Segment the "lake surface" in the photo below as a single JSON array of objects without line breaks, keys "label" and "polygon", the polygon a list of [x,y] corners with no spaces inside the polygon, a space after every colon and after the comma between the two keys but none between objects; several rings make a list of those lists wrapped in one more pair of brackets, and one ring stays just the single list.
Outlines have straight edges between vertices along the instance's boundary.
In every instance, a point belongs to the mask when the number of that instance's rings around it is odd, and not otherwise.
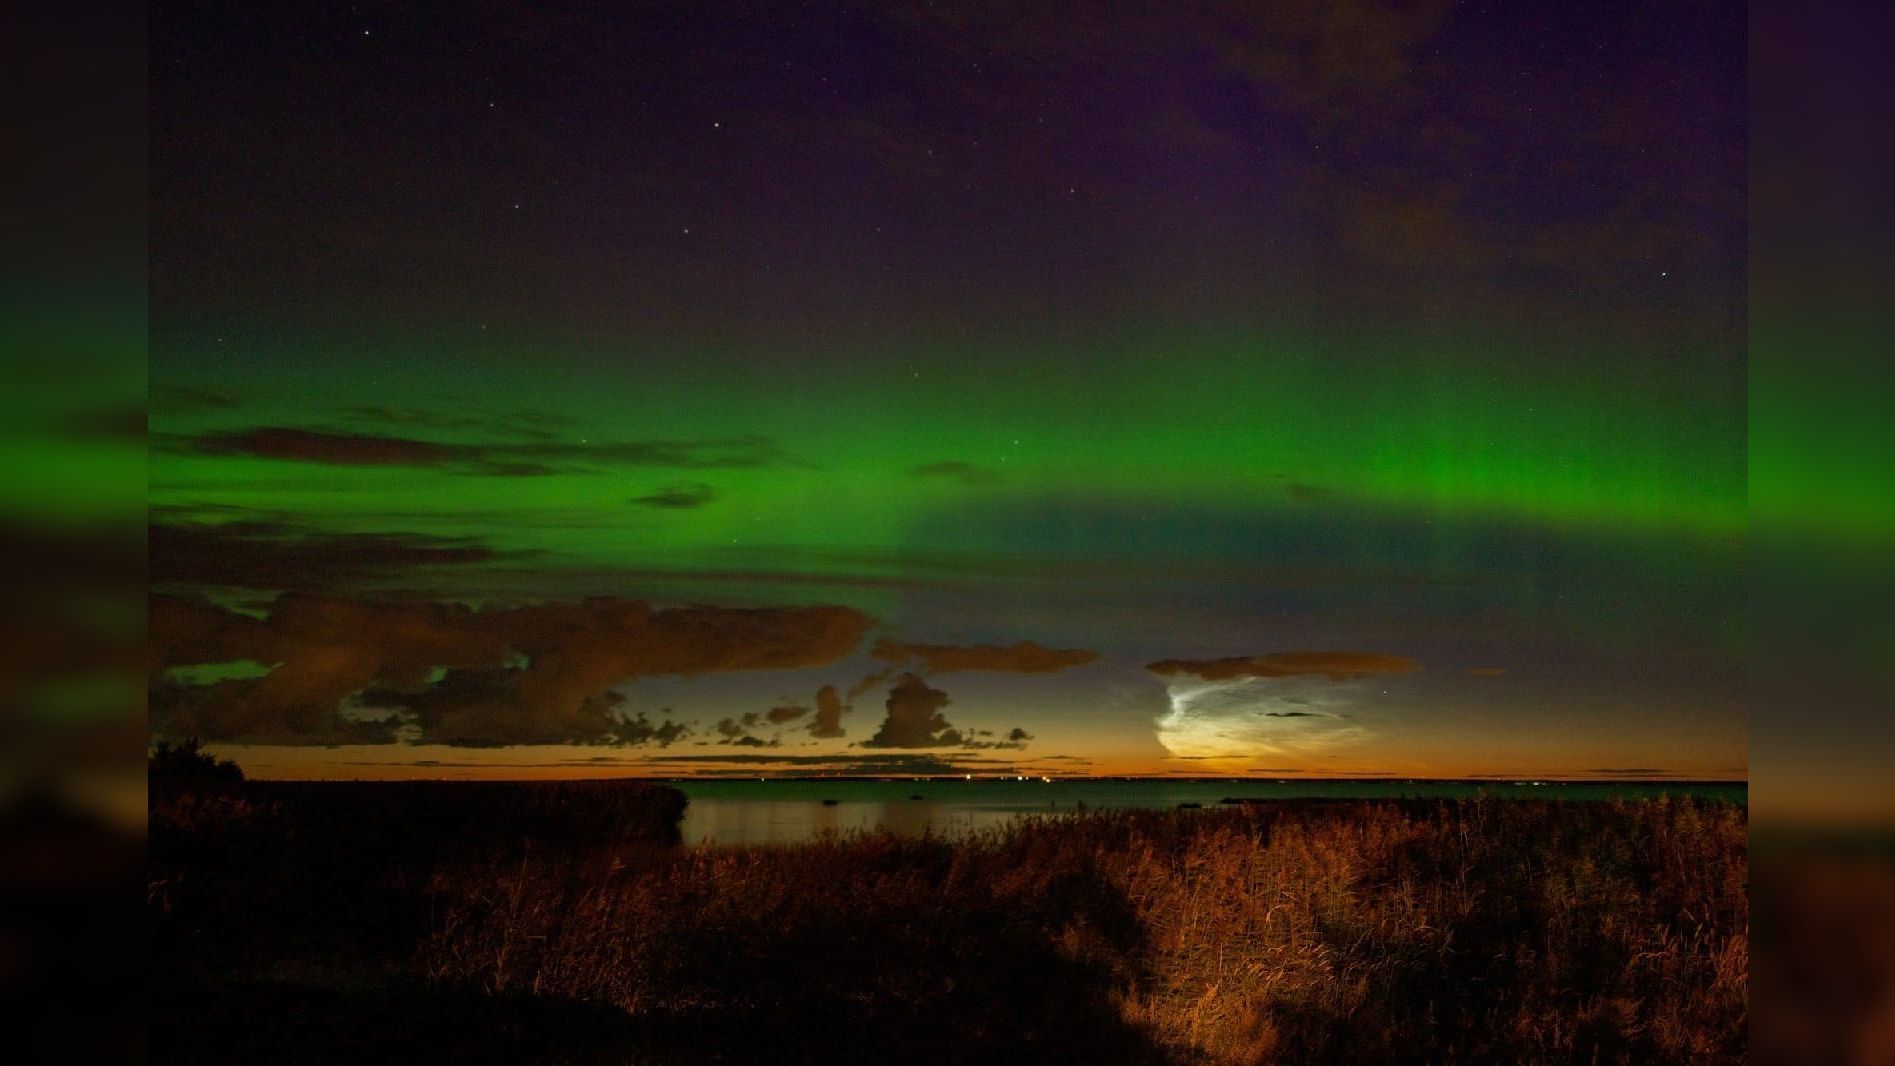
[{"label": "lake surface", "polygon": [[1190,802],[1213,808],[1227,797],[1274,799],[1320,798],[1447,798],[1476,796],[1582,800],[1648,798],[1662,795],[1707,797],[1740,804],[1747,803],[1747,784],[1715,782],[1532,782],[1214,780],[1210,781],[1029,781],[696,780],[671,782],[691,800],[681,826],[685,843],[712,845],[797,844],[829,835],[883,830],[910,836],[928,833],[949,836],[1000,825],[1022,816],[1072,813],[1081,809],[1171,809]]}]

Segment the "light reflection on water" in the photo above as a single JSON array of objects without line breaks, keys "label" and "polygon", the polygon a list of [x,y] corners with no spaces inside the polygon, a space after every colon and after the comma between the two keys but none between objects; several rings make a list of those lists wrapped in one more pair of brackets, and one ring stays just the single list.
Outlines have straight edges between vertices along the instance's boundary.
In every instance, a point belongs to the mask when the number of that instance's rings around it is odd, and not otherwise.
[{"label": "light reflection on water", "polygon": [[1379,781],[970,781],[675,781],[690,799],[681,830],[687,844],[753,845],[802,843],[828,835],[885,830],[908,837],[931,833],[950,837],[1006,823],[1022,815],[1071,813],[1080,809],[1174,808],[1186,803],[1216,808],[1224,798],[1351,798],[1511,796],[1587,800],[1651,797],[1664,794],[1704,796],[1739,803],[1747,802],[1747,786],[1742,783],[1622,782],[1551,782],[1542,784]]}]

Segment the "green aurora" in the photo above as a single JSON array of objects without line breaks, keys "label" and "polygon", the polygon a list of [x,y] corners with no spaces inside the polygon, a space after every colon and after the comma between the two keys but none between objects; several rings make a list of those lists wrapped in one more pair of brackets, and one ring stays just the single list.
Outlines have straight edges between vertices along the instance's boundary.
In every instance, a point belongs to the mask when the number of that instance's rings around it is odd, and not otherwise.
[{"label": "green aurora", "polygon": [[417,12],[310,9],[153,20],[149,457],[154,733],[202,734],[266,775],[888,772],[1746,777],[1747,366],[1745,359],[1744,22],[1716,11],[1342,7],[1347,18],[1180,3],[1074,26],[1071,15],[944,7],[753,13],[484,10],[448,27]]}]

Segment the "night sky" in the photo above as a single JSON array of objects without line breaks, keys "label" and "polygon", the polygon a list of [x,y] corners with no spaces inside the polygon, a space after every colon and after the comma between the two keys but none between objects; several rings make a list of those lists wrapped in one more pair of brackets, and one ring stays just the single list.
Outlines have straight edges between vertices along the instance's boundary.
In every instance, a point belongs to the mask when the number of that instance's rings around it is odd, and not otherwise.
[{"label": "night sky", "polygon": [[207,739],[258,776],[943,772],[1465,776],[1746,777],[1745,9],[1728,4],[1412,3],[1153,4],[1142,14],[1059,0],[1040,4],[154,5],[151,22],[151,720],[154,733]]}]

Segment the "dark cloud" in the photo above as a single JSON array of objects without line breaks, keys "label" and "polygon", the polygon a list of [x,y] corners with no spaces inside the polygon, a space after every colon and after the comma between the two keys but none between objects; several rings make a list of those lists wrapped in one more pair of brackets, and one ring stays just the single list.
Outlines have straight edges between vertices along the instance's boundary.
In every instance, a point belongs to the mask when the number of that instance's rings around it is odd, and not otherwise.
[{"label": "dark cloud", "polygon": [[[523,671],[502,666],[469,666],[445,670],[437,680],[412,685],[397,676],[388,683],[353,689],[362,705],[390,712],[391,720],[412,719],[428,742],[470,747],[499,747],[510,743],[539,744],[602,740],[608,735],[615,693],[602,693],[583,703],[570,714],[519,716],[507,721]],[[311,707],[330,706],[326,690],[319,699],[307,701]],[[333,689],[340,689],[350,678],[336,680]]]},{"label": "dark cloud", "polygon": [[1277,718],[1302,718],[1325,717],[1325,716],[1312,712],[1292,711],[1286,712],[1266,712],[1266,717]]},{"label": "dark cloud", "polygon": [[661,467],[679,469],[743,469],[785,464],[791,459],[770,439],[758,436],[689,440],[599,441],[544,440],[477,443],[452,443],[397,436],[273,426],[154,439],[154,443],[173,452],[213,456],[239,456],[325,465],[417,467],[491,476],[532,476],[589,469],[602,465]]},{"label": "dark cloud", "polygon": [[1021,728],[1016,727],[1008,731],[1004,736],[997,738],[993,730],[977,729],[966,732],[961,747],[966,750],[1023,750],[1033,738],[1032,734]]},{"label": "dark cloud", "polygon": [[721,743],[727,743],[733,740],[748,737],[750,733],[762,720],[760,715],[754,712],[743,714],[740,718],[727,717],[718,721],[713,728],[718,735],[726,739]]},{"label": "dark cloud", "polygon": [[779,725],[799,719],[808,714],[810,709],[806,706],[791,704],[784,704],[772,708],[766,713],[765,718],[769,723]]},{"label": "dark cloud", "polygon": [[1199,660],[1165,660],[1148,664],[1147,669],[1162,676],[1191,675],[1207,681],[1216,681],[1250,677],[1275,678],[1308,675],[1321,675],[1337,681],[1386,674],[1410,672],[1418,668],[1418,663],[1410,657],[1358,651],[1297,651],[1254,656]]},{"label": "dark cloud", "polygon": [[[668,718],[659,723],[652,723],[643,711],[630,718],[619,718],[606,742],[619,746],[641,746],[650,744],[660,747],[667,747],[691,735],[691,727]],[[590,761],[605,761],[612,757],[594,756]]]},{"label": "dark cloud", "polygon": [[824,685],[817,692],[815,698],[815,714],[809,726],[811,736],[819,738],[840,738],[846,733],[841,724],[841,717],[849,711],[850,707],[839,694],[834,685]]},{"label": "dark cloud", "polygon": [[716,500],[715,490],[711,486],[700,483],[682,483],[665,487],[652,494],[632,498],[629,502],[649,507],[664,509],[697,509]]},{"label": "dark cloud", "polygon": [[348,692],[331,700],[317,679],[289,673],[275,684],[265,684],[270,678],[225,679],[205,684],[190,684],[154,677],[147,692],[151,733],[172,739],[193,736],[209,741],[325,746],[393,743],[398,739],[402,717],[390,709],[379,715],[343,715],[338,705]]},{"label": "dark cloud", "polygon": [[206,433],[186,439],[184,450],[207,456],[241,456],[321,464],[360,466],[443,466],[467,457],[466,446],[379,435],[328,432],[287,427],[261,427],[245,430]]},{"label": "dark cloud", "polygon": [[966,750],[1023,749],[1032,736],[1023,729],[1013,728],[1001,739],[995,739],[992,730],[967,731],[954,727],[941,712],[951,701],[947,693],[932,687],[914,674],[904,674],[892,688],[885,702],[887,714],[875,734],[860,744],[866,748],[958,748]]},{"label": "dark cloud", "polygon": [[[224,523],[152,524],[148,530],[149,581],[154,585],[185,584],[272,590],[329,588],[347,582],[389,577],[428,567],[472,565],[494,561],[502,556],[478,541],[403,533],[319,533],[275,522],[243,521]],[[529,553],[513,553],[509,557],[520,558]]]},{"label": "dark cloud", "polygon": [[1050,649],[1029,641],[1022,641],[1010,647],[987,645],[963,646],[919,644],[882,639],[877,641],[871,650],[872,657],[898,665],[918,661],[924,672],[934,674],[962,671],[984,671],[1026,673],[1050,673],[1096,661],[1099,653],[1085,649]]},{"label": "dark cloud", "polygon": [[930,748],[963,746],[967,738],[950,724],[941,712],[951,701],[945,692],[931,687],[914,674],[902,676],[891,690],[885,703],[887,715],[877,732],[869,739],[862,742],[862,746],[872,748]]},{"label": "dark cloud", "polygon": [[1601,768],[1587,769],[1585,773],[1597,775],[1630,777],[1671,776],[1676,772],[1661,768],[1633,767],[1631,768]]},{"label": "dark cloud", "polygon": [[914,466],[908,470],[911,475],[918,478],[956,481],[968,485],[983,485],[992,484],[1002,479],[997,471],[965,461],[941,461]]},{"label": "dark cloud", "polygon": [[[743,609],[703,607],[656,610],[642,602],[615,598],[478,608],[448,603],[376,601],[291,593],[279,596],[260,617],[181,597],[153,596],[149,616],[148,668],[152,679],[152,728],[158,734],[238,742],[328,743],[371,727],[384,738],[398,721],[425,742],[477,746],[564,742],[619,743],[682,737],[678,726],[627,723],[615,686],[640,677],[816,667],[837,661],[858,646],[871,620],[855,609],[833,606]],[[185,685],[166,673],[175,667],[241,662],[264,664],[268,674]],[[362,710],[348,712],[343,703],[353,697]]]},{"label": "dark cloud", "polygon": [[691,735],[690,727],[667,718],[655,724],[643,711],[627,718],[619,709],[627,700],[622,692],[609,689],[584,698],[573,716],[517,715],[519,689],[525,668],[475,667],[446,670],[439,679],[421,686],[371,685],[355,696],[357,705],[396,712],[383,722],[414,728],[423,741],[467,747],[496,747],[524,744],[584,743],[617,746],[668,746]]}]

